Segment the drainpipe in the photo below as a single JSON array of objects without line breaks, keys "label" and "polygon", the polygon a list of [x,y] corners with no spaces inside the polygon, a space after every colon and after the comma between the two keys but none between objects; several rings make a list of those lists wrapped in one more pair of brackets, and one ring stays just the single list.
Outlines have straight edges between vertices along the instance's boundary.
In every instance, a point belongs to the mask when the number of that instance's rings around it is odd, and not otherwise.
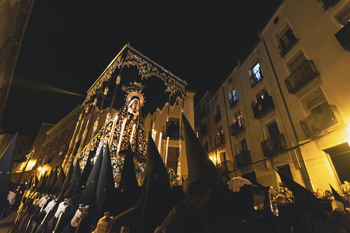
[{"label": "drainpipe", "polygon": [[[282,99],[284,105],[289,119],[296,142],[298,145],[299,140],[293,123],[291,116],[284,97],[275,69],[269,52],[266,44],[265,40],[262,40],[264,44],[269,60],[270,63],[278,86]],[[305,165],[299,146],[296,146],[295,152],[299,167],[301,170],[302,176],[304,180],[306,186],[309,190],[313,190],[310,178]]]},{"label": "drainpipe", "polygon": [[[226,119],[229,130],[229,137],[231,150],[233,162],[234,171],[235,177],[237,176],[236,171],[236,167],[235,162],[233,158],[234,157],[233,153],[234,153],[232,145],[232,141],[230,133],[230,129],[228,119],[228,114],[227,110],[226,101],[224,87],[222,86],[223,95],[224,101],[225,110],[226,114]],[[227,162],[227,159],[226,160]]]}]

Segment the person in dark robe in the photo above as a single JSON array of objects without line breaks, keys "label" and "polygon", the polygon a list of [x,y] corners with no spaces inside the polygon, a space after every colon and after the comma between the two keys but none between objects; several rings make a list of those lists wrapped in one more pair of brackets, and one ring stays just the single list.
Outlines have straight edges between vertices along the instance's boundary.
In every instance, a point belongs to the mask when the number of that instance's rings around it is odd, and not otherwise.
[{"label": "person in dark robe", "polygon": [[188,121],[183,114],[182,119],[184,131],[188,169],[188,176],[189,182],[188,187],[184,192],[183,201],[177,204],[170,212],[162,223],[154,232],[171,233],[182,233],[193,232],[204,233],[219,232],[223,233],[228,232],[235,232],[237,225],[237,219],[235,211],[232,210],[231,197],[232,192],[224,183],[220,173],[209,158],[206,152],[199,142]]},{"label": "person in dark robe", "polygon": [[[81,196],[74,205],[74,209],[70,204],[69,212],[65,211],[65,226],[62,232],[68,233],[69,232],[75,232],[79,225],[79,232],[90,232],[90,227],[95,218],[95,214],[96,214],[98,210],[96,198],[97,191],[98,187],[98,183],[101,171],[103,169],[102,166],[105,151],[102,147],[98,152],[97,158],[90,174],[86,183],[84,191],[81,194]],[[82,206],[89,206],[88,210],[88,214],[86,215],[84,219],[80,219],[74,218],[79,210],[79,204],[82,204]]]},{"label": "person in dark robe", "polygon": [[283,174],[277,171],[282,180],[293,193],[295,197],[295,203],[284,207],[285,208],[279,208],[281,223],[281,231],[288,231],[292,228],[295,232],[316,233],[335,233],[348,232],[350,229],[350,213],[343,209],[337,209],[333,210],[330,201],[316,198],[313,193],[300,185]]},{"label": "person in dark robe", "polygon": [[130,233],[146,232],[144,233],[152,232],[161,224],[172,207],[173,207],[171,199],[171,191],[169,179],[165,166],[160,156],[157,148],[150,134],[149,133],[148,139],[146,159],[145,179],[142,188],[142,196],[136,205],[117,216],[113,218],[111,226],[108,232],[113,233],[119,233],[122,228],[128,228]]},{"label": "person in dark robe", "polygon": [[14,148],[17,140],[17,136],[18,134],[16,133],[2,155],[0,159],[0,214],[0,220],[5,218],[6,217],[13,211],[16,198],[16,193],[10,190],[11,174],[14,155]]},{"label": "person in dark robe", "polygon": [[136,205],[141,195],[141,191],[136,177],[135,166],[133,158],[134,152],[131,151],[130,146],[125,152],[124,150],[125,158],[123,168],[119,185],[117,192],[116,200],[116,204],[112,211],[112,215],[116,216]]}]

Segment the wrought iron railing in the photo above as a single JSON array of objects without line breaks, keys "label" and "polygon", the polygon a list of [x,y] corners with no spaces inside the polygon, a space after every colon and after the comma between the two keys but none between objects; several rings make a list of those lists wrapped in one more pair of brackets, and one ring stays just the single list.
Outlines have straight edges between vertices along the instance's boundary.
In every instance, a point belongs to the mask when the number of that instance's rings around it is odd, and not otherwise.
[{"label": "wrought iron railing", "polygon": [[235,155],[235,158],[236,168],[240,169],[252,164],[252,160],[250,151],[241,151],[239,154]]},{"label": "wrought iron railing", "polygon": [[240,119],[236,119],[235,123],[231,124],[230,127],[231,136],[235,136],[236,135],[245,129],[244,120],[243,118],[238,118]]},{"label": "wrought iron railing", "polygon": [[217,136],[215,138],[215,145],[218,146],[224,143],[225,143],[225,134],[223,133],[219,133],[221,134],[217,134]]},{"label": "wrought iron railing", "polygon": [[290,93],[294,94],[295,93],[301,88],[313,79],[319,75],[319,73],[313,61],[309,60],[305,60],[292,74],[285,79],[285,83],[289,92]]},{"label": "wrought iron railing", "polygon": [[335,36],[340,44],[341,44],[344,50],[350,51],[350,22],[349,22],[343,26],[335,35]]},{"label": "wrought iron railing", "polygon": [[312,114],[299,122],[306,137],[307,138],[309,138],[317,135],[330,127],[342,122],[340,115],[336,107],[337,106],[325,104],[326,107],[324,107],[322,112]]},{"label": "wrought iron railing", "polygon": [[267,139],[260,143],[265,157],[270,157],[275,156],[282,153],[286,151],[287,147],[285,139],[283,134],[279,134]]},{"label": "wrought iron railing", "polygon": [[330,7],[332,7],[338,3],[339,2],[341,1],[339,0],[319,0],[317,1],[321,1],[323,6],[324,10],[326,10]]},{"label": "wrought iron railing", "polygon": [[271,96],[265,96],[264,99],[261,99],[256,102],[253,107],[252,107],[255,119],[259,119],[263,116],[270,111],[275,108],[273,101]]},{"label": "wrought iron railing", "polygon": [[288,38],[286,43],[281,43],[278,47],[279,52],[280,50],[280,56],[283,57],[284,57],[285,54],[295,45],[298,40],[295,36],[292,36],[288,37]]}]

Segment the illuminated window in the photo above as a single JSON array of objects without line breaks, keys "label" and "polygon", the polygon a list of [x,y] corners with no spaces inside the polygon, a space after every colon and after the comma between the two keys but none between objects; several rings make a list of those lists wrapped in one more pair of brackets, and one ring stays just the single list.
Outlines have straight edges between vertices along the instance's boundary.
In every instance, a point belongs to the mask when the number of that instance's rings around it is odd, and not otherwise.
[{"label": "illuminated window", "polygon": [[250,75],[251,87],[255,86],[263,77],[261,72],[260,65],[261,64],[257,63],[250,69]]},{"label": "illuminated window", "polygon": [[238,98],[236,89],[234,88],[229,94],[229,101],[231,109],[238,101]]}]

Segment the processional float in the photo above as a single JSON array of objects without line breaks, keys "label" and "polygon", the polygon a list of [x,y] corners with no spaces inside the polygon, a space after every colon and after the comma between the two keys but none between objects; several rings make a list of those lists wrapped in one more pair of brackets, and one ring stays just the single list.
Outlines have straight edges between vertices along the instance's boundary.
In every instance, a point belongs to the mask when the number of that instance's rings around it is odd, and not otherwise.
[{"label": "processional float", "polygon": [[[124,157],[131,153],[140,168],[145,161],[147,137],[143,116],[140,112],[142,108],[155,108],[160,106],[152,106],[155,102],[159,104],[168,103],[177,98],[185,99],[187,83],[138,51],[127,43],[110,63],[90,88],[84,101],[80,106],[81,110],[65,157],[59,169],[52,169],[50,177],[43,175],[37,185],[28,189],[25,195],[23,205],[19,212],[20,219],[17,219],[13,232],[60,232],[64,229],[60,225],[64,215],[72,204],[67,193],[83,193],[79,201],[81,211],[95,207],[100,216],[109,208],[101,207],[101,200],[92,201],[92,199],[110,195],[106,191],[102,195],[97,186],[104,187],[103,190],[108,190],[109,186],[118,187],[118,176]],[[74,177],[73,172],[80,173],[82,168],[85,172],[88,164],[93,164],[92,170],[85,179]],[[65,180],[58,183],[57,178],[65,176]],[[112,179],[100,176],[111,174],[112,169]],[[54,192],[51,187],[55,186],[60,185]],[[82,224],[78,222],[77,233]],[[72,192],[72,187],[81,187]],[[134,69],[128,69],[132,67],[137,67],[137,74]],[[146,98],[150,102],[146,106]],[[105,163],[106,156],[109,160]],[[107,163],[111,166],[104,167]],[[151,100],[155,97],[156,101]],[[118,75],[115,74],[118,69]]]}]

